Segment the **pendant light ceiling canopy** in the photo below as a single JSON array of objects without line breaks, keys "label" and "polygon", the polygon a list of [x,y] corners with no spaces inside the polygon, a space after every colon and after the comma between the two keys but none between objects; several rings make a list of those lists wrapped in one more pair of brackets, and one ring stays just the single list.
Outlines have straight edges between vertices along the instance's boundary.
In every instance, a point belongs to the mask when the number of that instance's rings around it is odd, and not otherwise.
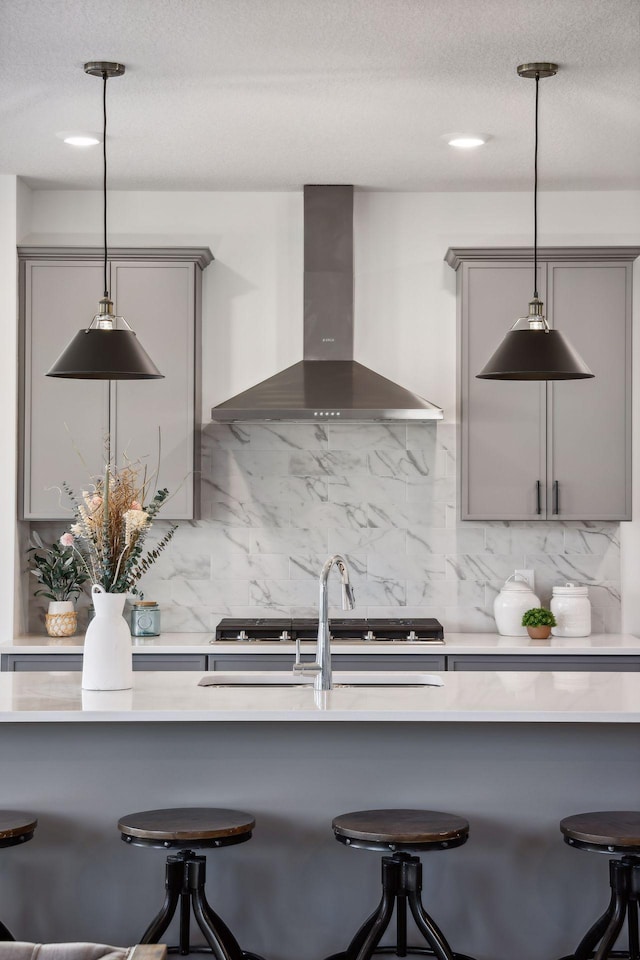
[{"label": "pendant light ceiling canopy", "polygon": [[537,178],[538,134],[538,106],[539,80],[557,74],[558,64],[548,63],[527,63],[517,67],[518,76],[536,80],[535,113],[534,183],[534,234],[533,297],[529,304],[529,313],[527,317],[519,318],[508,332],[481,372],[476,376],[481,379],[506,380],[564,380],[593,378],[593,374],[569,342],[560,331],[550,328],[544,315],[544,304],[538,295],[537,284]]},{"label": "pendant light ceiling canopy", "polygon": [[[125,380],[132,379],[158,379],[163,377],[138,340],[135,333],[124,318],[115,315],[108,284],[107,219],[106,89],[108,79],[121,76],[126,72],[124,65],[112,62],[99,61],[85,63],[84,68],[86,74],[102,78],[103,82],[103,166],[104,294],[99,303],[99,311],[88,328],[80,330],[73,338],[46,375],[50,377],[77,379]],[[124,328],[117,328],[119,323],[124,324]]]}]

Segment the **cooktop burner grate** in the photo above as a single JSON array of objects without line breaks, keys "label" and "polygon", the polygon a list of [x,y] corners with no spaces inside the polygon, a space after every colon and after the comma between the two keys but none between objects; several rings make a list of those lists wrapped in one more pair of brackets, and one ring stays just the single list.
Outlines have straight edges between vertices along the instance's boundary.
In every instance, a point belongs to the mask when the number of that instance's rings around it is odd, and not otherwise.
[{"label": "cooktop burner grate", "polygon": [[[435,618],[347,619],[331,618],[330,623],[332,641],[345,643],[382,642],[420,642],[445,643],[443,626]],[[216,629],[215,641],[264,642],[292,642],[297,639],[311,641],[317,638],[318,620],[310,618],[266,618],[242,619],[222,618]]]}]

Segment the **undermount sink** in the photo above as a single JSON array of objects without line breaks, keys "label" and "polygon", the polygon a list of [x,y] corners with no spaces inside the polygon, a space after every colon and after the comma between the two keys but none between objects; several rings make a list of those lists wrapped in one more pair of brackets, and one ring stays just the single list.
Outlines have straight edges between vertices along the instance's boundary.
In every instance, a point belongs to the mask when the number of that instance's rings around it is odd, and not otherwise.
[{"label": "undermount sink", "polygon": [[[313,688],[314,676],[302,676],[291,671],[243,671],[225,672],[221,671],[203,676],[198,685],[219,687],[236,686],[306,687]],[[333,671],[333,688],[353,687],[406,686],[420,687],[425,686],[443,686],[443,679],[435,675],[418,672],[389,672],[369,671],[355,672]]]}]

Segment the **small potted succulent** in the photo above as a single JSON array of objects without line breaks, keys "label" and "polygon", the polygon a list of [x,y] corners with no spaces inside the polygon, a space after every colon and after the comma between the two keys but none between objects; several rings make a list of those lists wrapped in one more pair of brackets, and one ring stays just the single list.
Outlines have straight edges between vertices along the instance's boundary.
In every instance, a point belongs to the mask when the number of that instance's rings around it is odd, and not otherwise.
[{"label": "small potted succulent", "polygon": [[33,530],[31,538],[32,545],[27,551],[31,565],[31,574],[35,576],[42,589],[35,590],[35,596],[43,596],[50,600],[45,620],[47,632],[52,637],[73,636],[77,627],[77,614],[75,608],[75,601],[88,577],[83,565],[78,559],[71,545],[65,541],[65,534],[61,539],[50,546],[46,546],[37,532]]},{"label": "small potted succulent", "polygon": [[556,620],[553,613],[548,609],[541,607],[528,609],[523,615],[522,620],[522,626],[526,626],[530,639],[548,639],[551,632],[551,628],[556,626]]}]

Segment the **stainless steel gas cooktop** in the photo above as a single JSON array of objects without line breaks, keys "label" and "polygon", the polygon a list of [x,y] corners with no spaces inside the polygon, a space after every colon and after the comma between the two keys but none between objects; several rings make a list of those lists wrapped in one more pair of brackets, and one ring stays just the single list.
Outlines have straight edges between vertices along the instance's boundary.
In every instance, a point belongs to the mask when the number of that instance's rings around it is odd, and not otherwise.
[{"label": "stainless steel gas cooktop", "polygon": [[[435,618],[375,619],[332,619],[330,621],[331,640],[337,643],[398,642],[425,642],[445,644],[443,626]],[[311,641],[317,639],[318,619],[306,618],[295,619],[280,618],[237,619],[223,618],[216,628],[215,641],[266,642],[292,642],[296,640]]]}]

